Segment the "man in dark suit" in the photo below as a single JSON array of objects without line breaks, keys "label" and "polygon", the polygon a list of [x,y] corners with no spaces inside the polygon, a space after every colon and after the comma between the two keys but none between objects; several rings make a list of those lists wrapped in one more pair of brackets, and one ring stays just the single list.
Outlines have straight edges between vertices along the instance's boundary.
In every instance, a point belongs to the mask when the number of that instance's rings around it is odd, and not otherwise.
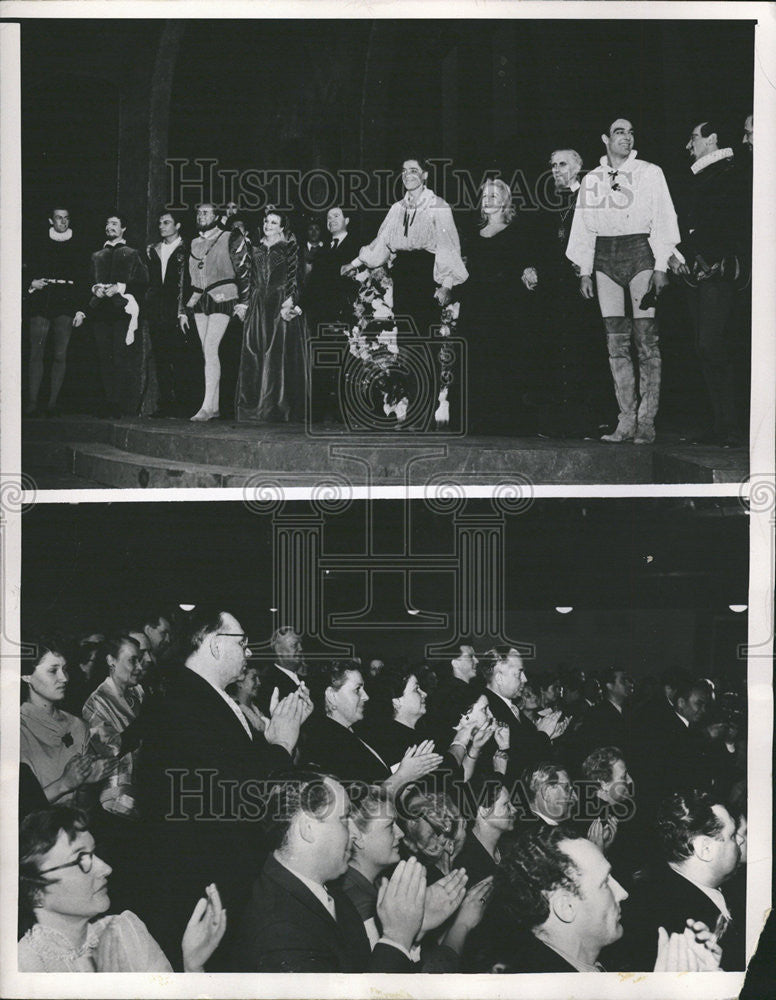
[{"label": "man in dark suit", "polygon": [[635,768],[641,803],[647,811],[653,815],[663,798],[670,792],[692,787],[709,790],[713,781],[713,769],[709,755],[712,749],[701,726],[707,714],[709,697],[706,682],[685,673],[677,677],[673,710],[664,712],[660,717],[638,721],[636,732],[636,752]]},{"label": "man in dark suit", "polygon": [[628,895],[609,874],[609,864],[598,847],[568,828],[541,824],[519,838],[505,851],[495,883],[494,894],[483,922],[473,931],[467,946],[469,971],[499,971],[513,973],[604,971],[597,961],[601,950],[621,937],[620,906]]},{"label": "man in dark suit", "polygon": [[265,715],[269,714],[269,709],[274,689],[278,689],[278,694],[281,699],[297,690],[303,682],[300,674],[305,668],[301,637],[292,626],[284,625],[275,630],[271,639],[271,644],[275,653],[275,662],[262,673],[260,690],[255,702]]},{"label": "man in dark suit", "polygon": [[[526,767],[552,756],[551,744],[546,734],[540,733],[532,723],[521,718],[515,699],[519,698],[526,682],[522,659],[517,650],[504,646],[498,646],[488,651],[479,662],[479,670],[486,684],[486,695],[493,718],[499,724],[508,726],[510,735],[508,753],[507,782],[511,783],[519,778]],[[483,761],[490,760],[498,748],[493,739],[483,749],[480,755]]]},{"label": "man in dark suit", "polygon": [[577,741],[582,755],[585,756],[599,746],[618,746],[623,752],[626,759],[631,760],[633,744],[633,725],[630,704],[634,689],[633,681],[624,668],[614,667],[607,670],[602,679],[605,697],[587,713],[580,729]]},{"label": "man in dark suit", "polygon": [[352,321],[352,307],[354,297],[352,280],[341,275],[341,268],[357,256],[360,248],[355,236],[349,232],[350,219],[338,205],[329,209],[326,222],[329,238],[311,260],[300,303],[307,317],[313,355],[312,374],[313,378],[311,419],[315,422],[342,419],[336,395],[339,370],[323,364],[325,351],[317,359],[316,340],[322,338],[330,340],[332,335],[326,328],[343,323],[349,326]]},{"label": "man in dark suit", "polygon": [[476,683],[478,659],[471,645],[460,645],[459,654],[450,661],[449,672],[446,671],[437,688],[428,693],[426,714],[419,723],[419,729],[441,747],[449,746],[454,731],[462,715],[477,698],[480,690]]},{"label": "man in dark suit", "polygon": [[381,972],[406,972],[412,969],[410,950],[422,924],[426,880],[424,867],[414,859],[399,864],[377,909],[382,936],[371,951],[364,923],[350,899],[330,884],[346,871],[351,852],[351,832],[348,821],[350,804],[344,788],[337,780],[316,772],[299,771],[277,776],[267,800],[267,838],[274,850],[266,861],[253,888],[252,897],[240,921],[232,966],[236,971],[346,973]]},{"label": "man in dark suit", "polygon": [[148,272],[141,253],[127,245],[124,236],[127,227],[124,217],[117,213],[107,217],[105,229],[106,241],[102,249],[91,255],[91,298],[89,308],[98,354],[100,372],[105,399],[104,415],[112,417],[136,413],[139,395],[137,334],[140,308],[148,281]]},{"label": "man in dark suit", "polygon": [[735,822],[724,805],[717,803],[706,793],[694,791],[674,793],[664,801],[657,816],[664,865],[654,879],[637,884],[626,912],[624,948],[627,958],[624,968],[641,971],[652,968],[655,960],[658,927],[662,926],[669,932],[682,932],[688,919],[704,922],[716,936],[722,949],[721,968],[729,972],[745,969],[745,914],[736,912],[731,899],[727,901],[721,887],[735,873],[741,857],[741,843]]},{"label": "man in dark suit", "polygon": [[264,855],[258,824],[264,780],[273,772],[290,766],[301,726],[313,706],[297,693],[278,705],[263,736],[254,734],[236,703],[225,693],[225,688],[243,674],[250,652],[247,637],[236,617],[225,611],[202,609],[192,619],[183,650],[184,662],[168,670],[165,693],[151,701],[141,727],[142,749],[136,781],[144,819],[139,829],[137,887],[138,896],[132,908],[140,914],[176,969],[181,967],[180,940],[188,918],[205,885],[215,881],[228,914],[236,916],[248,896],[250,881]]},{"label": "man in dark suit", "polygon": [[158,402],[154,417],[188,416],[196,408],[187,400],[191,392],[192,373],[187,371],[187,356],[186,343],[178,322],[178,315],[182,312],[188,274],[188,249],[180,236],[180,225],[168,210],[159,214],[158,223],[161,242],[148,246],[146,251],[149,276],[149,284],[145,300],[145,310],[155,363],[158,388]]}]

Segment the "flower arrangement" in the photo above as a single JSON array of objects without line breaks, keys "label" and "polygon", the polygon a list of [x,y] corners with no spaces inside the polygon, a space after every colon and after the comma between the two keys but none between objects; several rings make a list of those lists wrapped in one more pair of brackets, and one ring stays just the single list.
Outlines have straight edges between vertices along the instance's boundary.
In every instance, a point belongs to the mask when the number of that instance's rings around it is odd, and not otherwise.
[{"label": "flower arrangement", "polygon": [[[361,362],[361,370],[355,376],[361,390],[367,390],[373,383],[382,395],[385,416],[395,415],[398,428],[405,422],[410,402],[410,396],[406,376],[407,366],[404,362],[393,312],[393,286],[389,261],[386,265],[371,269],[364,267],[350,275],[357,288],[353,305],[354,322],[347,335],[350,354]],[[441,345],[437,357],[440,370],[440,388],[437,409],[434,416],[438,426],[445,426],[449,421],[448,389],[453,379],[454,352],[448,345]],[[459,303],[455,302],[441,309],[439,336],[447,339],[455,332],[459,314]]]}]

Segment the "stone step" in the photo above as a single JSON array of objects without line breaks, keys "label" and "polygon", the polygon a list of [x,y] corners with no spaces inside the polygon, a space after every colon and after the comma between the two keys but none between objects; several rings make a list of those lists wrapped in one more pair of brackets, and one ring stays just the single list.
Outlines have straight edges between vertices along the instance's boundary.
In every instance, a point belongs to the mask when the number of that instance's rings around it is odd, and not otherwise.
[{"label": "stone step", "polygon": [[66,417],[55,420],[23,422],[23,465],[31,476],[41,467],[114,487],[162,486],[175,487],[239,486],[271,482],[308,487],[325,481],[327,473],[356,485],[423,485],[429,482],[491,485],[500,483],[541,484],[739,483],[748,473],[746,449],[726,449],[681,445],[675,436],[655,446],[611,445],[595,441],[562,441],[537,438],[469,437],[389,432],[360,436],[334,427],[325,434],[317,427],[313,436],[297,425],[245,425],[222,421],[196,425],[184,420],[101,420],[85,417]]},{"label": "stone step", "polygon": [[676,445],[657,448],[654,455],[655,483],[742,483],[749,475],[748,452],[746,448],[723,448],[694,445]]}]

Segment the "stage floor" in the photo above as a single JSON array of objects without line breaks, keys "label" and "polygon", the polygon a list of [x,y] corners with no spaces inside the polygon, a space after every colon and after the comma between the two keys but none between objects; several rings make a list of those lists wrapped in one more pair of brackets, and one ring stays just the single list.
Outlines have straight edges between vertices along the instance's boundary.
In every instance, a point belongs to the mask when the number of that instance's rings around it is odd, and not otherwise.
[{"label": "stage floor", "polygon": [[727,449],[683,443],[677,435],[661,435],[653,446],[558,439],[461,436],[403,431],[357,434],[335,426],[316,427],[312,433],[299,425],[248,425],[219,420],[201,425],[178,419],[138,419],[104,420],[91,417],[67,416],[50,420],[24,420],[22,427],[23,472],[41,489],[203,487],[260,489],[262,485],[310,488],[328,482],[355,485],[437,487],[450,482],[468,485],[515,484],[519,486],[573,484],[734,483],[749,476],[747,448]]}]

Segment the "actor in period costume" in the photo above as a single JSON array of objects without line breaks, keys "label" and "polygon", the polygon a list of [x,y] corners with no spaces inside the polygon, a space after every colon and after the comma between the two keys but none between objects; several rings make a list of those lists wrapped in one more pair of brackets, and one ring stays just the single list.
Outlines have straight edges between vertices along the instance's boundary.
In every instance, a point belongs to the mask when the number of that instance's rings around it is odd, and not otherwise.
[{"label": "actor in period costume", "polygon": [[[659,403],[661,364],[654,300],[667,284],[668,260],[680,239],[675,211],[662,170],[657,165],[636,159],[632,124],[622,117],[613,121],[602,138],[607,151],[599,166],[586,175],[581,184],[567,251],[568,258],[580,269],[580,291],[586,299],[594,296],[592,275],[595,271],[597,296],[606,329],[609,358],[620,413],[616,430],[601,439],[610,442],[632,441],[640,445],[654,442],[654,423]],[[625,290],[630,294],[633,319],[625,315]],[[636,374],[631,353],[632,344],[638,356],[639,378],[636,389]]]},{"label": "actor in period costume", "polygon": [[121,215],[115,214],[106,219],[106,241],[102,249],[91,255],[91,298],[89,306],[97,348],[107,415],[115,417],[134,413],[137,407],[136,386],[138,367],[137,333],[140,307],[148,281],[148,272],[140,251],[127,246],[124,236],[127,224]]},{"label": "actor in period costume", "polygon": [[686,259],[681,262],[679,253],[671,261],[672,269],[689,280],[688,303],[693,326],[695,348],[699,358],[713,414],[713,425],[700,440],[728,446],[741,444],[735,382],[736,366],[731,341],[730,321],[736,298],[736,286],[745,283],[751,249],[751,209],[746,175],[736,166],[732,148],[719,148],[717,126],[711,122],[702,122],[695,126],[686,147],[692,159],[693,182],[684,211],[680,213],[682,235],[681,254]]},{"label": "actor in period costume", "polygon": [[163,210],[158,219],[160,242],[148,246],[146,251],[149,276],[149,285],[145,300],[145,311],[155,363],[158,388],[158,398],[155,416],[189,416],[191,411],[185,412],[187,401],[187,352],[184,336],[178,325],[178,317],[182,310],[188,279],[188,249],[180,235],[180,226],[169,212]]},{"label": "actor in period costume", "polygon": [[[220,415],[219,406],[220,370],[219,347],[232,315],[244,320],[247,309],[250,291],[250,249],[239,228],[227,232],[218,225],[215,207],[210,203],[202,203],[197,210],[197,223],[200,235],[192,241],[189,257],[189,270],[192,293],[186,305],[193,314],[204,357],[204,397],[199,411],[191,417],[191,421],[208,421]],[[179,317],[181,328],[187,330],[190,322],[183,310]]]},{"label": "actor in period costume", "polygon": [[298,245],[284,214],[268,208],[264,214],[262,238],[254,243],[250,252],[252,262],[250,303],[245,323],[236,399],[236,412],[238,421],[277,422],[300,422],[304,419],[307,376],[305,329],[298,303],[300,270]]},{"label": "actor in period costume", "polygon": [[51,212],[48,233],[32,247],[25,271],[29,277],[27,289],[30,321],[29,390],[26,412],[28,416],[40,416],[42,411],[38,399],[44,371],[44,353],[49,333],[53,330],[53,358],[51,367],[49,397],[46,413],[50,415],[56,412],[57,401],[65,376],[67,351],[72,328],[80,326],[85,316],[81,308],[84,303],[86,278],[85,267],[86,254],[79,240],[73,236],[68,208],[55,207]]}]

